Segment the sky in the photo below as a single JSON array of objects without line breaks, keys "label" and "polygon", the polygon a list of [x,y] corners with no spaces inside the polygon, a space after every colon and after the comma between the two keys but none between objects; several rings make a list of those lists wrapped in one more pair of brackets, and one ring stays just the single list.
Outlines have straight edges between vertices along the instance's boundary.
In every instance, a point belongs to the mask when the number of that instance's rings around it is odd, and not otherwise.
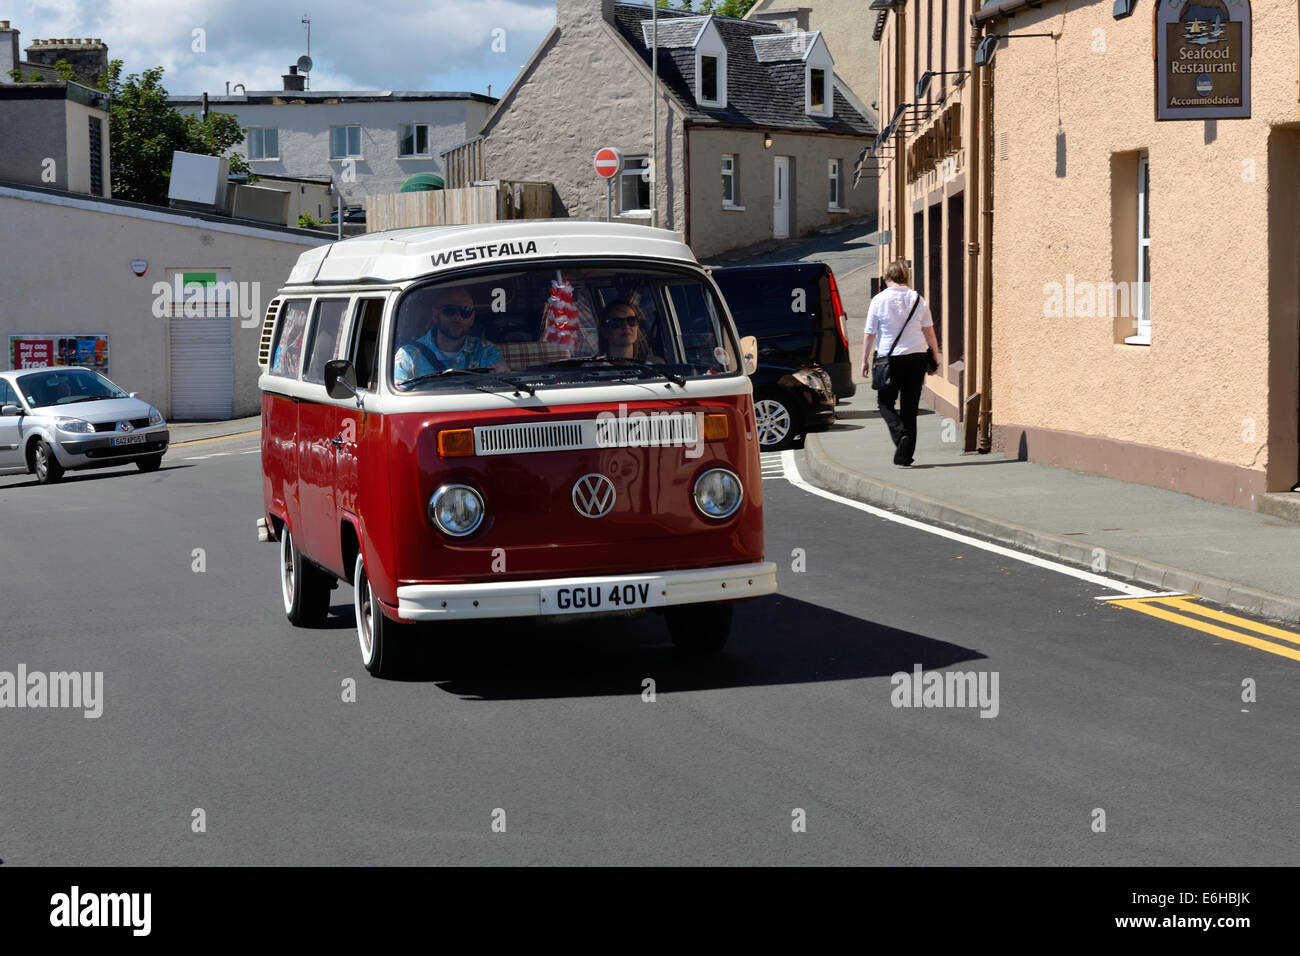
[{"label": "sky", "polygon": [[9,0],[0,12],[19,32],[23,51],[34,39],[98,37],[108,45],[108,58],[124,60],[124,75],[163,65],[163,86],[172,94],[225,94],[227,84],[243,83],[248,91],[282,89],[281,75],[308,50],[304,15],[311,19],[310,53],[313,63],[308,88],[315,90],[433,90],[478,92],[501,96],[555,22],[555,0],[296,0],[32,0]]}]

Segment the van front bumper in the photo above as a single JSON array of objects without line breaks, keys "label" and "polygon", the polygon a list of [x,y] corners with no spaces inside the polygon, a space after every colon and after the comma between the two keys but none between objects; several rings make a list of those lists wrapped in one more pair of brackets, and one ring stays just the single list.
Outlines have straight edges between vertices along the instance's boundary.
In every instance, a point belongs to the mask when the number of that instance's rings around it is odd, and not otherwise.
[{"label": "van front bumper", "polygon": [[561,609],[548,606],[544,597],[554,588],[599,589],[606,591],[616,585],[653,579],[661,591],[651,608],[696,603],[737,600],[776,593],[776,563],[767,562],[686,570],[637,574],[441,585],[405,584],[397,589],[399,617],[411,621],[538,616],[560,613],[606,612],[628,609],[609,605]]}]

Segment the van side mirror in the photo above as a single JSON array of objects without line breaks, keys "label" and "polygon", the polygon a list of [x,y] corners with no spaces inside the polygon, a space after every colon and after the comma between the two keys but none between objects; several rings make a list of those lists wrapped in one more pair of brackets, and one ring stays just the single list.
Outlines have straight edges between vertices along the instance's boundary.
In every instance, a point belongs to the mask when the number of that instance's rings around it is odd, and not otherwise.
[{"label": "van side mirror", "polygon": [[357,381],[355,368],[347,359],[338,359],[327,362],[324,369],[324,384],[328,395],[332,398],[341,400],[352,396],[360,402],[360,396],[357,390]]},{"label": "van side mirror", "polygon": [[5,404],[0,409],[0,416],[7,417],[16,417],[22,415],[22,410],[17,404]]},{"label": "van side mirror", "polygon": [[743,368],[746,375],[752,375],[758,367],[758,344],[755,336],[746,336],[741,339],[741,347]]}]

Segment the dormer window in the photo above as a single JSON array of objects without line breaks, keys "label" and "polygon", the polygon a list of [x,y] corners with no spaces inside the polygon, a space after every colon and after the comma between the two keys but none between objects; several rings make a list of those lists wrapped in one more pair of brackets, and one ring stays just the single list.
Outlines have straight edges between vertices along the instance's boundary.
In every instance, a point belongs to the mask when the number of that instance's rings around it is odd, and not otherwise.
[{"label": "dormer window", "polygon": [[826,112],[826,105],[829,99],[827,87],[828,71],[823,68],[813,67],[809,69],[809,111],[821,113]]},{"label": "dormer window", "polygon": [[714,55],[702,54],[700,58],[701,62],[700,81],[700,95],[699,99],[701,103],[716,103],[719,99],[719,77],[718,72],[719,58]]}]

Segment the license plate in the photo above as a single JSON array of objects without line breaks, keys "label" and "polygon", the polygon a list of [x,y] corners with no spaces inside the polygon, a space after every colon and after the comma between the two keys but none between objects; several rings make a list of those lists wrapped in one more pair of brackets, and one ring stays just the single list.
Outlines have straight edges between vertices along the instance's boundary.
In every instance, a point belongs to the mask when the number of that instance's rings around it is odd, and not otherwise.
[{"label": "license plate", "polygon": [[543,588],[540,595],[540,611],[544,614],[558,614],[600,611],[613,611],[662,606],[664,585],[661,578],[638,579],[567,586],[554,586]]},{"label": "license plate", "polygon": [[113,447],[137,444],[142,444],[147,441],[149,436],[142,434],[134,434],[130,435],[119,436],[112,438],[111,443]]}]

